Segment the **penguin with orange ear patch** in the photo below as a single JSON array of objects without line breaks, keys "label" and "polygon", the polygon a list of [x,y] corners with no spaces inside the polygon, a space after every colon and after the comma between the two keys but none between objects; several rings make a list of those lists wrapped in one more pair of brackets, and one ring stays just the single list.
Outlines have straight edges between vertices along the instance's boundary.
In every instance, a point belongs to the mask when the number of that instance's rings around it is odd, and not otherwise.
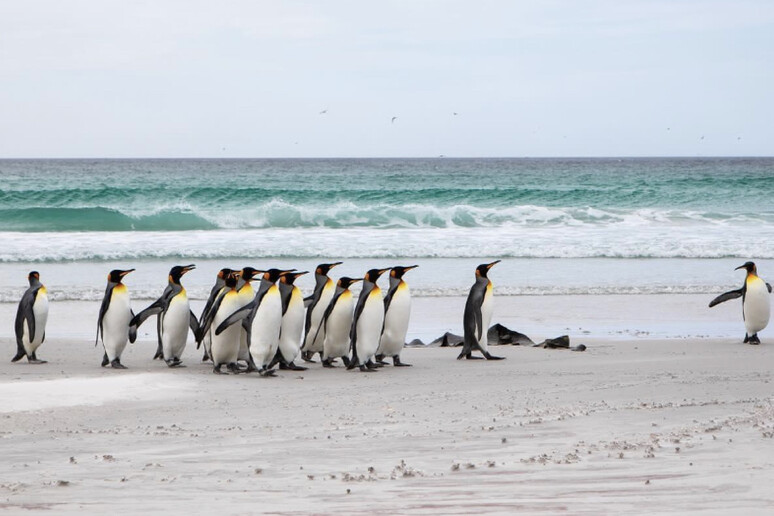
[{"label": "penguin with orange ear patch", "polygon": [[488,351],[487,332],[490,324],[493,311],[493,286],[487,275],[489,270],[501,260],[497,260],[491,263],[479,265],[476,269],[476,281],[471,288],[466,302],[463,321],[464,335],[463,349],[457,358],[473,359],[482,357],[474,357],[471,353],[475,350],[481,351],[487,360],[500,360],[504,358],[491,355]]}]

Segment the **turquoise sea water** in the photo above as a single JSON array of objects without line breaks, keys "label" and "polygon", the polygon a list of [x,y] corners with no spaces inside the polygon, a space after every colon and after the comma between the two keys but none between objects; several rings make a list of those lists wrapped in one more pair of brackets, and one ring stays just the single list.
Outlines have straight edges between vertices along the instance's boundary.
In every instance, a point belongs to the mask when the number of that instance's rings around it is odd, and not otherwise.
[{"label": "turquoise sea water", "polygon": [[360,275],[370,266],[421,263],[412,283],[416,295],[464,295],[476,264],[499,257],[504,262],[492,273],[501,294],[539,294],[712,292],[741,282],[732,268],[749,259],[757,260],[762,274],[774,269],[774,158],[656,159],[609,159],[385,159],[255,160],[0,160],[0,301],[15,302],[29,268],[36,268],[56,286],[51,295],[69,299],[98,299],[111,266],[137,267],[135,290],[140,297],[155,297],[170,264],[198,262],[201,269],[189,277],[193,296],[204,295],[219,266],[291,266],[310,269],[317,261],[346,260],[341,273]]}]

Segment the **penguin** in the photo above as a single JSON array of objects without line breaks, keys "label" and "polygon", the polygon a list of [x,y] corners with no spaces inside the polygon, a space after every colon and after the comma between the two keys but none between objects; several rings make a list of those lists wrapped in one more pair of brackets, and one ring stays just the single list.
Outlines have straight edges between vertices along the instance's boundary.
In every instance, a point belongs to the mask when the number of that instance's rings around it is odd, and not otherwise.
[{"label": "penguin", "polygon": [[363,287],[358,297],[350,333],[352,357],[346,369],[358,368],[363,372],[374,372],[378,366],[372,360],[375,356],[379,346],[380,338],[384,324],[384,301],[380,289],[376,283],[381,274],[391,269],[371,269],[366,274],[363,281]]},{"label": "penguin", "polygon": [[381,335],[379,347],[376,357],[378,363],[384,364],[383,358],[392,357],[394,366],[411,366],[400,361],[400,354],[404,346],[409,323],[411,303],[409,287],[402,278],[405,273],[417,267],[417,265],[403,267],[393,267],[390,272],[390,285],[387,294],[384,299],[384,323]]},{"label": "penguin", "polygon": [[277,353],[282,320],[282,302],[276,282],[284,275],[293,272],[293,270],[270,269],[262,272],[261,284],[255,298],[248,304],[238,309],[224,321],[216,327],[216,336],[239,321],[241,325],[247,332],[247,344],[251,357],[261,376],[274,376],[274,371],[269,366]]},{"label": "penguin", "polygon": [[335,291],[324,313],[319,326],[313,337],[314,341],[318,340],[320,331],[324,333],[322,357],[322,365],[327,368],[334,368],[333,359],[341,357],[346,367],[351,364],[348,356],[350,349],[350,333],[353,319],[354,301],[349,287],[353,284],[363,280],[358,278],[341,277],[337,282]]},{"label": "penguin", "polygon": [[101,336],[104,349],[102,368],[109,364],[116,369],[127,369],[120,361],[120,357],[128,341],[134,343],[136,339],[136,327],[129,325],[134,316],[130,306],[130,296],[127,288],[122,282],[123,277],[135,270],[111,270],[108,276],[106,291],[100,308],[98,320],[97,337],[95,343],[96,348]]},{"label": "penguin", "polygon": [[236,325],[227,328],[220,332],[211,331],[211,328],[218,328],[227,318],[241,307],[237,286],[241,271],[233,271],[225,277],[224,287],[220,290],[204,320],[200,322],[200,335],[211,334],[210,355],[213,362],[213,374],[224,374],[221,368],[225,364],[229,371],[235,374],[242,372],[237,364],[240,344],[240,326]]},{"label": "penguin", "polygon": [[167,286],[159,299],[136,315],[129,324],[138,328],[150,315],[157,315],[158,319],[157,326],[158,347],[153,359],[162,358],[169,367],[178,367],[182,365],[181,357],[186,345],[189,326],[194,335],[199,333],[198,320],[191,310],[186,291],[180,282],[183,275],[195,269],[195,265],[173,266],[169,273]]},{"label": "penguin", "polygon": [[303,295],[298,287],[293,284],[297,278],[308,273],[308,271],[288,273],[280,277],[278,286],[282,303],[282,318],[278,351],[274,359],[274,363],[279,363],[279,368],[299,371],[308,369],[297,365],[293,362],[299,354],[305,319]]},{"label": "penguin", "polygon": [[[250,267],[244,267],[241,272],[237,286],[239,297],[240,308],[245,306],[252,302],[256,295],[256,293],[252,285],[252,280],[258,275],[264,272]],[[256,366],[249,350],[248,339],[248,331],[243,327],[240,331],[240,347],[238,360],[246,363],[246,372],[254,372],[258,370]]]},{"label": "penguin", "polygon": [[772,291],[772,287],[757,275],[757,268],[754,262],[749,261],[734,270],[745,269],[747,272],[745,282],[740,289],[727,292],[710,301],[709,308],[734,298],[742,297],[743,313],[743,319],[745,324],[746,334],[743,342],[755,345],[761,344],[757,334],[766,327],[770,318],[770,300],[769,296]]},{"label": "penguin", "polygon": [[[215,283],[211,290],[201,315],[198,320],[200,321],[200,326],[206,318],[220,292],[225,286],[225,280],[233,271],[229,268],[223,268],[217,274]],[[197,350],[204,343],[204,350],[202,360],[204,362],[210,360],[209,352],[211,341],[211,333],[202,334],[200,327],[200,331],[196,333]]]},{"label": "penguin", "polygon": [[305,319],[305,325],[304,342],[302,346],[302,358],[307,362],[315,362],[311,359],[315,353],[320,353],[321,357],[325,338],[325,329],[321,322],[328,306],[336,290],[336,284],[328,275],[329,271],[344,262],[331,263],[318,265],[315,271],[315,287],[312,295],[304,300],[307,307]]},{"label": "penguin", "polygon": [[497,260],[491,263],[478,265],[475,272],[476,280],[471,288],[466,302],[463,321],[464,335],[463,349],[457,358],[458,360],[464,358],[468,359],[481,358],[472,356],[472,350],[479,349],[487,360],[500,360],[505,357],[492,356],[488,351],[487,333],[491,320],[493,309],[493,285],[487,276],[489,269],[501,261]]},{"label": "penguin", "polygon": [[12,358],[12,362],[16,362],[26,355],[30,364],[42,364],[47,362],[36,357],[36,351],[45,339],[45,332],[49,308],[49,304],[46,287],[39,280],[40,276],[37,271],[31,271],[28,275],[29,286],[22,296],[18,306],[15,322],[15,330],[17,346],[17,354]]}]

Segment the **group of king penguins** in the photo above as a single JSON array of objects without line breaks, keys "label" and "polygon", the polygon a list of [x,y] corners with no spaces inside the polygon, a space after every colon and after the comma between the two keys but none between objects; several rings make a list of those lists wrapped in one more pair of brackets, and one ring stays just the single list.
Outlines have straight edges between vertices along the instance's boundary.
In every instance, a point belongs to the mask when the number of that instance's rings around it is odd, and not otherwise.
[{"label": "group of king penguins", "polygon": [[[120,360],[127,343],[136,341],[138,327],[155,314],[158,346],[153,359],[163,359],[169,367],[180,367],[190,328],[199,347],[204,344],[204,361],[212,360],[214,373],[222,374],[224,364],[230,373],[257,372],[263,376],[273,376],[275,364],[281,369],[306,370],[294,362],[299,356],[308,363],[318,354],[325,368],[335,367],[334,362],[339,358],[348,369],[372,372],[386,364],[384,358],[392,358],[394,366],[410,366],[400,360],[409,324],[411,301],[409,287],[402,277],[417,265],[368,270],[363,278],[340,277],[335,283],[328,273],[343,262],[322,263],[316,267],[314,292],[305,299],[294,281],[309,271],[244,268],[240,270],[225,268],[219,271],[201,316],[197,318],[191,310],[186,292],[181,283],[182,276],[195,269],[195,265],[175,266],[170,270],[166,288],[156,301],[136,315],[131,309],[129,292],[122,279],[134,270],[113,270],[108,274],[107,287],[99,312],[95,346],[102,342],[104,349],[102,365],[125,370]],[[466,300],[463,319],[464,341],[458,359],[482,358],[472,354],[476,350],[489,360],[502,359],[489,353],[487,334],[493,311],[493,286],[488,277],[489,270],[501,260],[479,265],[475,271],[475,281]],[[20,300],[15,321],[17,352],[12,361],[26,357],[31,364],[46,363],[35,355],[44,340],[49,307],[47,292],[36,270],[28,274],[29,287]],[[711,301],[709,307],[741,296],[746,344],[761,344],[757,334],[769,323],[771,286],[758,276],[756,265],[749,261],[737,268],[746,270],[745,281],[741,288],[724,293]],[[389,271],[389,288],[385,296],[376,282]],[[349,288],[360,280],[364,283],[356,301]]]}]

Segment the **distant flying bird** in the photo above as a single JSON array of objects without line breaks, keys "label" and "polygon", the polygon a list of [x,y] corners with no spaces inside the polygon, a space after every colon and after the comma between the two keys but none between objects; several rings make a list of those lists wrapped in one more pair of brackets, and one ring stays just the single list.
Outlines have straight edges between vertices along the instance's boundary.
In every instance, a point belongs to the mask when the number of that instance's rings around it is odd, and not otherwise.
[{"label": "distant flying bird", "polygon": [[320,115],[325,114],[327,114],[328,110],[326,109],[323,110],[319,112]]},{"label": "distant flying bird", "polygon": [[393,122],[398,118],[397,116],[393,116],[391,120],[391,123],[395,123]]},{"label": "distant flying bird", "polygon": [[705,138],[703,134],[700,138],[700,140],[705,140],[703,139]]},{"label": "distant flying bird", "polygon": [[459,114],[457,112],[453,112],[453,116],[457,116]]}]

